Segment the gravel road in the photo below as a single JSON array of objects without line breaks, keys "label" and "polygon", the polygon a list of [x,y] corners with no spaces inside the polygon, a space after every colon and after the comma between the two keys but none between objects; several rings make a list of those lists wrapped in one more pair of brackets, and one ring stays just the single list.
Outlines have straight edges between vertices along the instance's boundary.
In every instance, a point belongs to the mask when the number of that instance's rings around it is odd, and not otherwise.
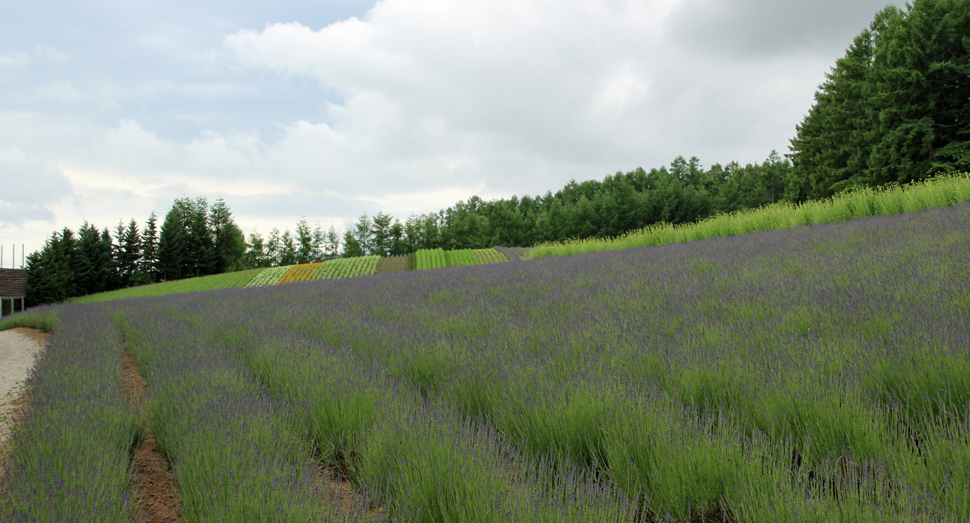
[{"label": "gravel road", "polygon": [[7,439],[12,421],[11,415],[16,407],[15,402],[23,390],[24,383],[37,355],[42,351],[49,336],[38,331],[22,328],[0,331],[0,444]]}]

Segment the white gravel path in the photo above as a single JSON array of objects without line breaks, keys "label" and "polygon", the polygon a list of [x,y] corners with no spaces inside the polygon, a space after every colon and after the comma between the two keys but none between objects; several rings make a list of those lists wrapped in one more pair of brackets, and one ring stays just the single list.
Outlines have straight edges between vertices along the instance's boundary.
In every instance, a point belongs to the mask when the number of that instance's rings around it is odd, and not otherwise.
[{"label": "white gravel path", "polygon": [[41,341],[45,337],[41,332],[18,328],[0,332],[0,444],[7,439],[12,421],[11,415],[15,409],[14,402],[21,394],[30,369],[34,362],[36,357],[44,348],[45,344]]}]

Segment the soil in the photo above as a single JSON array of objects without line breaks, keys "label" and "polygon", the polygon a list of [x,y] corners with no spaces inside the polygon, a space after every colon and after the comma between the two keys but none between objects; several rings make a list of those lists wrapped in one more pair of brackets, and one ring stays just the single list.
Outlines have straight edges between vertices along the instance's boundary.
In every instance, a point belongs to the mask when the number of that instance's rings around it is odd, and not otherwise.
[{"label": "soil", "polygon": [[[157,443],[149,427],[144,423],[143,430],[144,438],[134,451],[133,482],[137,492],[132,514],[136,521],[144,521],[148,523],[179,522],[184,521],[180,490],[171,471],[170,465],[158,448]],[[131,407],[143,421],[149,404],[144,380],[138,372],[136,361],[126,349],[122,354],[123,362],[122,389]]]}]

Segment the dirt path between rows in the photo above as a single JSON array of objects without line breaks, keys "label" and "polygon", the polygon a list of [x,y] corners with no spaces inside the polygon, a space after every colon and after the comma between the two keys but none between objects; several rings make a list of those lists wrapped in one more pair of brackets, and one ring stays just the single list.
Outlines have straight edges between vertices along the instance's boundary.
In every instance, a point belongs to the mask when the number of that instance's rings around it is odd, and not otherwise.
[{"label": "dirt path between rows", "polygon": [[142,427],[144,438],[135,450],[133,480],[137,492],[133,510],[134,520],[149,523],[178,523],[184,520],[181,491],[172,473],[170,465],[158,448],[157,443],[148,425],[147,412],[149,405],[144,378],[138,372],[137,364],[129,351],[125,350],[122,354],[123,363],[122,388],[129,405],[136,412]]}]

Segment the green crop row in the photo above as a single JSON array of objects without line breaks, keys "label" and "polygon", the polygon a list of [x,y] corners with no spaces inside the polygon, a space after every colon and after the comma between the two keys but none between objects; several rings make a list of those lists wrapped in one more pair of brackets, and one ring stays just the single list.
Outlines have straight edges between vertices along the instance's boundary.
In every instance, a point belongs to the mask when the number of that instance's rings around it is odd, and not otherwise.
[{"label": "green crop row", "polygon": [[439,249],[423,249],[416,252],[416,260],[417,270],[422,270],[448,267],[448,262],[443,249],[437,248]]},{"label": "green crop row", "polygon": [[344,258],[327,261],[320,266],[313,276],[312,280],[345,278],[352,277],[375,274],[377,265],[381,258],[380,256],[363,256],[365,257]]},{"label": "green crop row", "polygon": [[398,256],[394,257],[382,258],[377,265],[375,272],[377,274],[383,274],[399,272],[403,272],[408,270],[408,264],[409,256],[405,255],[403,256]]},{"label": "green crop row", "polygon": [[488,264],[504,262],[508,261],[508,258],[502,253],[494,249],[477,249],[473,251],[477,255],[478,264]]},{"label": "green crop row", "polygon": [[264,269],[255,276],[245,287],[251,287],[271,285],[277,284],[284,275],[294,266],[287,266],[273,267]]},{"label": "green crop row", "polygon": [[467,249],[461,250],[445,251],[445,256],[448,266],[462,266],[479,265],[480,263],[476,250]]}]

